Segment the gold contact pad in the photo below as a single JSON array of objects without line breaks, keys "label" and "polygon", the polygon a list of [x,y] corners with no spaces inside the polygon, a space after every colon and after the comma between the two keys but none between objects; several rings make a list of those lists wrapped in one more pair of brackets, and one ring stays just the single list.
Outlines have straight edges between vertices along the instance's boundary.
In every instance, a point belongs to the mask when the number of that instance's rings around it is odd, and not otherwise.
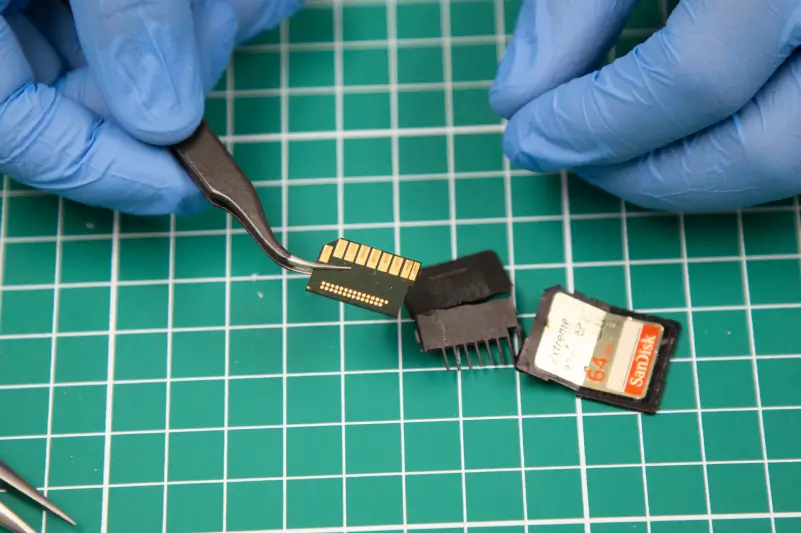
[{"label": "gold contact pad", "polygon": [[344,255],[346,249],[348,245],[348,241],[344,239],[339,239],[334,250],[333,255],[335,258],[342,259]]},{"label": "gold contact pad", "polygon": [[328,244],[326,244],[321,251],[319,258],[318,257],[319,262],[328,263],[332,254],[334,250],[332,246]]}]

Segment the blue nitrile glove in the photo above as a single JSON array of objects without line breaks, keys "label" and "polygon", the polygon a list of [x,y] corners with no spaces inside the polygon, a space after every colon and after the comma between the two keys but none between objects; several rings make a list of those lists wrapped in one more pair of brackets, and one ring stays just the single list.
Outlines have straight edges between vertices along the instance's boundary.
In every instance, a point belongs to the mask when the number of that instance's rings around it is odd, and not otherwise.
[{"label": "blue nitrile glove", "polygon": [[801,193],[801,60],[794,50],[801,42],[801,0],[724,1],[718,0],[682,0],[663,28],[635,50],[593,73],[613,44],[637,0],[524,0],[513,39],[503,58],[489,97],[494,110],[509,121],[504,142],[506,154],[517,165],[539,173],[569,168],[594,185],[645,208],[686,211],[731,209],[777,200]]},{"label": "blue nitrile glove", "polygon": [[33,188],[54,193],[75,201],[134,214],[193,214],[209,205],[163,145],[177,142],[190,134],[203,117],[204,97],[224,71],[235,46],[280,23],[299,8],[303,0],[72,0],[72,16],[59,0],[0,1],[0,171]]}]

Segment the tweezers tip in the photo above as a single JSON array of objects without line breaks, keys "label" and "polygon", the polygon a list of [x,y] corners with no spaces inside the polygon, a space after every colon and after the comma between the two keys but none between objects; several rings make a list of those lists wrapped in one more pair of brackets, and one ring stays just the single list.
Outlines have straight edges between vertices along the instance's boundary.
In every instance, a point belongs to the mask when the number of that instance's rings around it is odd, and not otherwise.
[{"label": "tweezers tip", "polygon": [[47,498],[23,478],[6,463],[0,460],[0,480],[9,487],[37,503],[45,509],[73,526],[77,526],[76,522],[62,510]]},{"label": "tweezers tip", "polygon": [[296,256],[290,256],[286,261],[288,269],[307,274],[311,274],[315,270],[350,270],[351,266],[339,265],[335,265],[324,263],[307,261]]}]

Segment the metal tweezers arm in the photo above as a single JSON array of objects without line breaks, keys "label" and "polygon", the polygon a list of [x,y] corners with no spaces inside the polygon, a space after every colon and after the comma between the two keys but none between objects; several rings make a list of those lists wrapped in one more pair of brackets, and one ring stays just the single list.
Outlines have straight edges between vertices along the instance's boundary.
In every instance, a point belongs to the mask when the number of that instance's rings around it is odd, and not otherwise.
[{"label": "metal tweezers arm", "polygon": [[340,270],[349,268],[307,261],[291,254],[279,243],[271,230],[255,188],[217,136],[206,122],[202,121],[196,131],[187,139],[171,147],[174,154],[183,167],[212,205],[223,209],[236,218],[272,260],[285,269],[310,274],[312,269],[327,270]]}]

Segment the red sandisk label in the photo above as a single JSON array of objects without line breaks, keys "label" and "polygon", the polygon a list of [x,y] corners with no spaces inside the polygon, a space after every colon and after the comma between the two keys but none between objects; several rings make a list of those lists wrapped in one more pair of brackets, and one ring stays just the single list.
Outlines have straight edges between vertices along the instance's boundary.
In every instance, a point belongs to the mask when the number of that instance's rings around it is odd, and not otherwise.
[{"label": "red sandisk label", "polygon": [[657,345],[661,332],[661,328],[657,325],[645,323],[643,326],[638,339],[627,378],[625,388],[626,393],[638,397],[642,397],[648,383],[648,379],[655,357]]}]

